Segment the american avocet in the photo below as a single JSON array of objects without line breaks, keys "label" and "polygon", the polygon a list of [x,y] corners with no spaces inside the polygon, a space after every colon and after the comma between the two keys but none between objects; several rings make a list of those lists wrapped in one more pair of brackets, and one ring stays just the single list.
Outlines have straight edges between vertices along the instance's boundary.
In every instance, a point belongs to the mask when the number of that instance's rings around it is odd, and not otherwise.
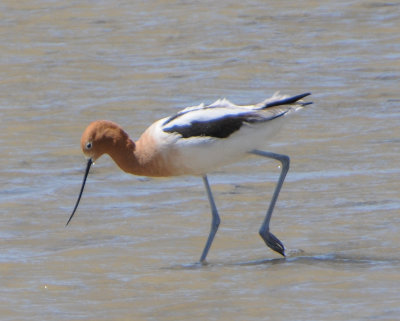
[{"label": "american avocet", "polygon": [[88,160],[80,192],[74,209],[66,225],[70,222],[78,206],[91,165],[103,154],[108,154],[124,172],[142,176],[163,177],[183,175],[197,175],[202,176],[211,209],[212,218],[211,229],[199,262],[204,262],[220,223],[220,219],[207,178],[206,174],[225,164],[232,163],[249,154],[275,159],[282,163],[281,172],[274,193],[259,233],[267,245],[273,250],[285,256],[284,247],[280,240],[269,231],[270,219],[281,188],[289,168],[289,156],[259,150],[260,146],[264,145],[267,138],[276,131],[281,122],[282,117],[311,103],[302,102],[301,99],[311,94],[307,93],[292,97],[284,96],[277,94],[259,104],[242,106],[235,105],[225,99],[219,100],[208,106],[202,105],[186,108],[172,116],[157,121],[147,128],[137,142],[133,142],[125,131],[118,125],[110,121],[102,120],[92,122],[86,129],[81,138],[81,148]]}]

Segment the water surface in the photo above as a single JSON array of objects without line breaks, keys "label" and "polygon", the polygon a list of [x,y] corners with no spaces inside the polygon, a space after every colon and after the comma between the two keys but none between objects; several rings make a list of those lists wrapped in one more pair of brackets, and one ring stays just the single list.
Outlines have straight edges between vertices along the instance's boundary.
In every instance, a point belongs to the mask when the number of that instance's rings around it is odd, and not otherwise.
[{"label": "water surface", "polygon": [[[306,2],[299,3],[252,1],[211,2],[55,1],[34,0],[27,2],[5,0],[0,3],[0,118],[1,174],[0,201],[0,312],[3,320],[396,320],[400,312],[400,238],[399,166],[400,142],[400,36],[399,4],[395,2],[364,1]],[[283,242],[291,253],[285,260],[269,250],[257,234],[279,173],[278,164],[255,157],[217,170],[209,176],[222,219],[221,227],[208,257],[208,266],[197,265],[209,229],[210,213],[201,178],[146,179],[121,173],[108,156],[99,159],[89,177],[80,207],[69,228],[64,227],[78,194],[85,165],[79,146],[80,135],[88,123],[96,119],[109,119],[121,124],[135,140],[151,122],[174,113],[180,108],[225,97],[237,103],[255,103],[278,91],[293,95],[311,91],[314,103],[289,120],[279,134],[267,141],[264,149],[291,155],[292,165],[272,219],[272,230]]]}]

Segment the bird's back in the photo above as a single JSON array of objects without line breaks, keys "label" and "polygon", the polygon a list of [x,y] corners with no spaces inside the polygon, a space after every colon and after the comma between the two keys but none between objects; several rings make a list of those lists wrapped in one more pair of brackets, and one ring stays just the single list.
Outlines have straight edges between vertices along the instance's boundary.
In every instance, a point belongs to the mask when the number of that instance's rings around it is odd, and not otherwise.
[{"label": "bird's back", "polygon": [[171,168],[172,175],[202,175],[226,164],[236,162],[252,150],[266,146],[267,140],[274,136],[281,126],[284,116],[309,104],[301,101],[307,94],[291,97],[276,95],[258,104],[242,106],[235,105],[225,99],[219,100],[209,106],[201,105],[187,108],[170,117],[158,121],[149,128],[147,134],[155,138],[157,149]]}]

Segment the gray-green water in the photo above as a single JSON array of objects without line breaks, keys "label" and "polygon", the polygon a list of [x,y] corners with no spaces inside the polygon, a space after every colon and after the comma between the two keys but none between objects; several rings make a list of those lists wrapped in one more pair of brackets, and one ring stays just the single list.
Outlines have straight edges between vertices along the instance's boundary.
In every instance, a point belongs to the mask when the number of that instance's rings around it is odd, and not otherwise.
[{"label": "gray-green water", "polygon": [[[0,6],[0,172],[0,313],[3,320],[396,320],[400,314],[400,203],[399,199],[400,111],[400,5],[396,2],[368,1],[295,2],[279,1],[80,1],[1,1]],[[281,132],[265,144],[265,149],[291,155],[292,165],[272,219],[272,230],[293,254],[284,260],[267,248],[257,234],[279,173],[276,162],[253,158],[218,170],[209,176],[223,222],[204,267],[196,265],[209,230],[210,214],[201,178],[145,179],[122,173],[107,156],[100,159],[92,171],[78,212],[68,229],[64,227],[79,192],[85,164],[79,145],[81,133],[90,121],[107,118],[121,124],[135,140],[151,122],[175,112],[180,108],[225,97],[237,103],[257,102],[279,90],[290,95],[311,91],[314,103],[289,120]]]}]

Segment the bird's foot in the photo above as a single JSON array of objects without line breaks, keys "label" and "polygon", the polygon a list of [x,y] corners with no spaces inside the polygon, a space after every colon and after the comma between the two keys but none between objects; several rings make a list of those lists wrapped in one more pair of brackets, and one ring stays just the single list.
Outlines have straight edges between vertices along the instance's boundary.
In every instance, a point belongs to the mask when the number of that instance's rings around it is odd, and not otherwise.
[{"label": "bird's foot", "polygon": [[268,247],[285,257],[285,248],[281,241],[278,238],[268,231],[263,235],[261,235],[261,236],[265,242]]}]

